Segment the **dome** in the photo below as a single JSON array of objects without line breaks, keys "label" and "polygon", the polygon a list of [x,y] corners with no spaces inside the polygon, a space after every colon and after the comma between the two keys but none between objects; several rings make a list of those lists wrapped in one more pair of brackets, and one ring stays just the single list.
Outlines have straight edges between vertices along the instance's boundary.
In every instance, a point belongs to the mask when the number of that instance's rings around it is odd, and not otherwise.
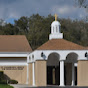
[{"label": "dome", "polygon": [[56,21],[53,21],[51,25],[52,26],[57,25],[61,25],[60,22]]}]

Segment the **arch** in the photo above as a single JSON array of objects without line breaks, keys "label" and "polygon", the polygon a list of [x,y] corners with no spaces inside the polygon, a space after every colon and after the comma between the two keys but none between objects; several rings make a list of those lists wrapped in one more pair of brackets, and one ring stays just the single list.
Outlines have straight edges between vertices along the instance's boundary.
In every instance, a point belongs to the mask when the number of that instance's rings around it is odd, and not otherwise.
[{"label": "arch", "polygon": [[60,56],[60,55],[54,52],[54,53],[49,54],[47,61],[47,66],[57,66],[59,62]]},{"label": "arch", "polygon": [[77,63],[78,58],[78,54],[77,54],[73,52],[69,53],[66,57],[66,58],[65,62],[70,63]]},{"label": "arch", "polygon": [[58,33],[58,26],[56,24],[56,33]]},{"label": "arch", "polygon": [[60,83],[60,78],[59,80],[60,76],[60,68],[59,63],[60,55],[57,53],[52,53],[50,54],[49,55],[47,61],[47,85],[59,85]]},{"label": "arch", "polygon": [[73,85],[71,86],[77,85],[77,64],[76,66],[78,59],[78,54],[73,52],[69,53],[66,57],[65,64],[65,85]]}]

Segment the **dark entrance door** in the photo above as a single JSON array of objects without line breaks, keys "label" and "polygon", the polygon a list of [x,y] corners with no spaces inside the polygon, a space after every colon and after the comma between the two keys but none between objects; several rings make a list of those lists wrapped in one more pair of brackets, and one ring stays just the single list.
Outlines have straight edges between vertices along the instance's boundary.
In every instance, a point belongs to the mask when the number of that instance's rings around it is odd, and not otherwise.
[{"label": "dark entrance door", "polygon": [[47,83],[48,85],[52,85],[52,66],[47,66]]},{"label": "dark entrance door", "polygon": [[50,85],[59,85],[60,83],[60,69],[59,71],[60,67],[61,66],[55,66],[57,67],[53,66],[47,66],[47,84]]},{"label": "dark entrance door", "polygon": [[56,85],[60,85],[60,66],[57,66],[55,69],[55,83]]},{"label": "dark entrance door", "polygon": [[75,85],[77,85],[77,67],[75,67]]}]

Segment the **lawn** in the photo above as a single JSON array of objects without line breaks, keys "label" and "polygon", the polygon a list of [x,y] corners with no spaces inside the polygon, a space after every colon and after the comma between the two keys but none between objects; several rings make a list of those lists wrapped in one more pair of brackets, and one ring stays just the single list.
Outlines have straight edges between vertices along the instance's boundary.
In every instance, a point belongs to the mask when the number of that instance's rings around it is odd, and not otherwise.
[{"label": "lawn", "polygon": [[0,84],[0,88],[15,88],[9,85],[4,84]]}]

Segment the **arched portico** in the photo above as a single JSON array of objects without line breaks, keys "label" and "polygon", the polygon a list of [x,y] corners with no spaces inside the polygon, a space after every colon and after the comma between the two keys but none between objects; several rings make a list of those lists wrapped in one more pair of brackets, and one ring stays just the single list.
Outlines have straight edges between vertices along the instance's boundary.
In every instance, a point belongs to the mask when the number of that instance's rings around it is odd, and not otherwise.
[{"label": "arched portico", "polygon": [[[77,74],[77,70],[78,70],[77,67],[77,63],[80,59],[81,61],[81,58],[85,58],[84,55],[85,55],[85,51],[81,51],[80,49],[80,51],[76,50],[63,50],[65,51],[61,50],[46,50],[46,51],[41,50],[39,51],[35,51],[35,52],[31,54],[31,56],[34,55],[35,59],[33,60],[35,60],[35,64],[34,68],[36,69],[35,74],[35,79],[34,78],[35,82],[35,85],[40,85],[42,84],[43,86],[46,85],[56,85],[63,86],[68,85],[73,86],[77,84],[78,81],[79,83],[79,79],[77,80],[75,79],[79,77],[78,76],[79,75],[75,75],[76,76],[78,77],[75,77],[74,76],[74,74],[71,74],[74,73],[74,72],[71,72],[75,70],[76,70],[75,72]],[[54,73],[54,75],[50,74],[52,75],[48,75],[53,77],[49,77],[55,80],[49,80],[49,78],[47,76],[48,72],[53,73]],[[66,83],[67,79],[70,81],[69,84]],[[67,77],[66,74],[72,79],[66,78]],[[40,77],[39,72],[40,73],[42,74],[41,77]],[[69,71],[65,69],[70,69]],[[59,75],[56,77],[57,73]],[[36,77],[38,76],[39,77],[41,78],[37,78]],[[59,79],[54,79],[56,78],[54,77],[58,78]],[[39,58],[40,59],[37,59],[35,58]],[[50,65],[50,70],[49,68]],[[74,70],[72,70],[73,68]],[[40,81],[41,79],[42,81]],[[39,83],[41,82],[41,84]],[[47,58],[44,58],[45,57]],[[58,69],[60,70],[57,70]],[[37,76],[36,75],[37,73]]]},{"label": "arched portico", "polygon": [[58,85],[62,86],[67,85],[71,85],[72,86],[77,85],[77,68],[78,54],[74,53],[76,52],[71,52],[67,53],[66,57],[65,58],[64,56],[65,60],[61,60],[60,55],[61,54],[56,53],[52,53],[54,52],[50,53],[47,59],[47,84],[50,85]]},{"label": "arched portico", "polygon": [[58,53],[52,53],[50,54],[49,55],[47,61],[47,85],[60,85],[60,66],[59,62],[60,56]]},{"label": "arched portico", "polygon": [[66,56],[65,65],[65,70],[64,68],[65,74],[64,75],[65,81],[65,85],[73,85],[71,86],[77,85],[77,64],[78,60],[77,62],[78,58],[78,55],[76,53],[72,52],[70,53]]}]

